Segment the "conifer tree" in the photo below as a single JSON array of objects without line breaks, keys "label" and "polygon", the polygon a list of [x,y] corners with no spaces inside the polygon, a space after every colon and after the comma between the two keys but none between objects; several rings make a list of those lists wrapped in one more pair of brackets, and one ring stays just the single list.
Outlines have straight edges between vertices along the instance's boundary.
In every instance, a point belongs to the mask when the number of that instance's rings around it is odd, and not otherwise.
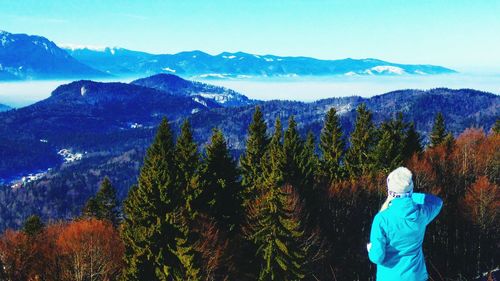
[{"label": "conifer tree", "polygon": [[286,156],[284,152],[283,146],[283,142],[282,127],[280,118],[279,117],[275,120],[274,131],[267,149],[264,156],[261,160],[261,164],[263,169],[263,173],[259,179],[259,185],[264,187],[276,185],[280,186],[285,183],[285,176],[284,172],[286,165]]},{"label": "conifer tree", "polygon": [[261,161],[266,149],[269,140],[267,136],[267,127],[263,118],[263,115],[259,106],[256,106],[252,122],[249,127],[248,136],[246,144],[246,150],[240,159],[240,163],[242,176],[242,185],[244,189],[244,204],[246,205],[257,196],[256,186],[257,180],[261,175],[262,172]]},{"label": "conifer tree", "polygon": [[375,150],[375,155],[377,163],[377,168],[387,173],[400,166],[404,163],[405,157],[404,153],[406,136],[406,125],[403,121],[402,113],[398,113],[396,119],[384,122],[381,126],[379,133],[380,139]]},{"label": "conifer tree", "polygon": [[421,137],[420,135],[415,128],[414,122],[410,122],[408,125],[404,142],[404,158],[405,162],[411,158],[414,154],[418,154],[422,153],[423,149],[421,142]]},{"label": "conifer tree", "polygon": [[200,194],[197,200],[197,205],[200,211],[215,219],[221,228],[227,230],[231,230],[240,223],[243,215],[241,195],[241,184],[239,181],[239,175],[236,164],[230,153],[221,130],[214,129],[210,144],[206,145],[205,154],[202,161]]},{"label": "conifer tree", "polygon": [[345,167],[350,177],[354,178],[371,173],[374,169],[374,150],[376,145],[377,137],[376,128],[372,120],[372,115],[364,103],[357,107],[357,115],[355,124],[355,128],[350,138],[350,145],[346,153],[345,160]]},{"label": "conifer tree", "polygon": [[198,194],[199,190],[195,189],[200,165],[200,156],[197,145],[194,141],[189,121],[185,120],[181,127],[181,133],[177,139],[175,150],[175,158],[178,170],[178,183],[180,187],[181,198],[179,204],[179,219],[180,237],[177,238],[177,249],[176,253],[185,269],[185,276],[186,280],[201,280],[199,273],[200,273],[199,264],[196,264],[196,257],[195,246],[197,238],[192,229],[193,220],[195,219],[196,213],[192,205]]},{"label": "conifer tree", "polygon": [[181,200],[185,201],[181,203],[189,214],[191,218],[194,216],[191,204],[194,199],[197,195],[198,190],[196,190],[195,181],[200,168],[200,156],[197,145],[194,141],[189,121],[185,120],[181,128],[181,133],[177,139],[175,150],[175,157],[179,174],[178,182],[181,189]]},{"label": "conifer tree", "polygon": [[97,218],[100,214],[99,206],[96,199],[95,200],[95,196],[93,196],[89,198],[85,204],[82,211],[82,217],[85,218]]},{"label": "conifer tree", "polygon": [[81,215],[85,218],[96,218],[102,220],[107,220],[111,222],[114,226],[118,225],[120,221],[120,216],[118,208],[118,202],[116,196],[116,191],[108,177],[105,177],[100,186],[98,191],[94,197],[89,198],[84,207]]},{"label": "conifer tree", "polygon": [[302,157],[304,146],[304,142],[300,136],[297,128],[297,124],[294,119],[293,114],[288,121],[288,127],[284,134],[283,147],[284,154],[285,158],[284,177],[285,182],[289,183],[297,189],[302,190],[302,181],[304,178],[301,168]]},{"label": "conifer tree", "polygon": [[342,161],[345,151],[345,144],[342,135],[342,131],[340,121],[335,108],[333,106],[328,112],[326,116],[320,138],[321,162],[320,170],[319,174],[323,181],[328,184],[341,179],[344,177],[344,170],[342,166]]},{"label": "conifer tree", "polygon": [[447,134],[445,124],[444,118],[441,112],[438,112],[438,113],[435,118],[434,124],[431,132],[430,139],[430,145],[431,147],[435,147],[443,143],[445,139]]},{"label": "conifer tree", "polygon": [[300,160],[301,160],[300,165],[300,169],[302,176],[301,185],[309,190],[312,189],[315,184],[315,175],[318,168],[320,166],[318,157],[316,153],[316,146],[314,136],[312,132],[309,132],[307,135],[306,140],[304,144]]},{"label": "conifer tree", "polygon": [[23,224],[22,231],[27,234],[27,235],[32,237],[38,234],[43,230],[44,226],[44,225],[41,219],[38,215],[32,215],[25,220]]},{"label": "conifer tree", "polygon": [[274,133],[263,161],[263,173],[261,182],[262,186],[259,198],[250,205],[249,216],[250,225],[247,236],[255,245],[257,251],[255,255],[259,258],[260,270],[256,280],[301,280],[306,276],[303,269],[306,253],[300,242],[303,234],[297,212],[300,208],[296,194],[291,186],[283,188],[284,178],[285,156],[282,143],[281,122],[277,119],[275,125]]},{"label": "conifer tree", "polygon": [[132,187],[124,205],[125,217],[122,232],[122,236],[126,246],[125,257],[125,268],[123,274],[123,280],[186,280],[182,263],[177,254],[177,239],[182,233],[177,223],[178,217],[177,211],[179,196],[177,181],[177,172],[174,157],[174,146],[172,133],[168,122],[165,118],[161,123],[155,138],[148,150],[140,174],[137,186]]},{"label": "conifer tree", "polygon": [[100,188],[95,197],[95,201],[96,200],[99,207],[99,211],[100,213],[98,218],[110,221],[116,227],[120,221],[120,216],[118,208],[118,203],[116,195],[116,189],[112,186],[111,182],[108,177],[105,177],[101,184]]}]

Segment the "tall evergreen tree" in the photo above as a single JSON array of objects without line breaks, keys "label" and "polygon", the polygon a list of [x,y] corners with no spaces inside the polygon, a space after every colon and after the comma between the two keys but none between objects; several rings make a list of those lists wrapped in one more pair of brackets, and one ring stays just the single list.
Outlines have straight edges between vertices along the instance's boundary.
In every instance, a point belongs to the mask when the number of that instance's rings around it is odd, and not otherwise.
[{"label": "tall evergreen tree", "polygon": [[194,141],[189,121],[185,120],[181,128],[181,133],[177,139],[175,150],[175,158],[179,174],[178,182],[181,189],[181,200],[186,201],[181,204],[192,214],[189,215],[193,217],[193,211],[191,207],[191,203],[197,195],[198,191],[194,183],[200,168],[200,156],[197,145]]},{"label": "tall evergreen tree", "polygon": [[263,161],[264,168],[261,182],[262,186],[259,198],[250,206],[249,217],[250,224],[247,236],[255,245],[257,250],[256,255],[260,263],[260,271],[256,279],[261,280],[302,280],[305,276],[303,269],[306,253],[300,243],[303,233],[297,214],[298,204],[297,197],[293,197],[293,187],[283,188],[284,179],[285,157],[282,143],[281,122],[277,119],[275,125],[274,133]]},{"label": "tall evergreen tree", "polygon": [[422,153],[423,149],[421,142],[422,139],[420,135],[415,128],[414,122],[410,122],[412,123],[409,123],[404,142],[404,156],[405,162],[411,158],[414,154],[418,154]]},{"label": "tall evergreen tree", "polygon": [[372,120],[372,115],[364,103],[358,106],[355,127],[350,139],[350,145],[346,153],[345,160],[345,167],[350,177],[354,178],[371,173],[374,169],[374,150],[376,145],[377,137],[376,128]]},{"label": "tall evergreen tree", "polygon": [[246,205],[257,196],[256,186],[257,180],[261,175],[262,172],[261,161],[266,149],[269,140],[267,136],[267,127],[264,120],[263,115],[259,106],[256,106],[252,122],[249,127],[248,136],[246,144],[246,150],[240,159],[240,163],[242,176],[242,185],[244,189],[244,204]]},{"label": "tall evergreen tree", "polygon": [[285,176],[284,172],[286,165],[286,156],[284,152],[283,145],[283,138],[281,121],[279,117],[275,120],[274,131],[272,137],[271,137],[269,145],[264,156],[261,160],[261,164],[263,169],[263,172],[260,177],[258,183],[264,188],[268,186],[279,185],[283,185],[285,182]]},{"label": "tall evergreen tree", "polygon": [[168,122],[165,118],[161,123],[155,138],[148,150],[140,174],[137,186],[132,187],[124,205],[125,217],[122,232],[122,236],[126,246],[125,257],[125,268],[123,274],[124,280],[186,280],[182,263],[177,254],[177,239],[183,235],[178,224],[178,212],[179,188],[177,184],[177,171],[174,159],[174,146],[172,133]]},{"label": "tall evergreen tree", "polygon": [[227,146],[225,138],[220,130],[214,129],[211,139],[205,150],[205,155],[202,162],[200,195],[197,200],[197,205],[200,210],[211,217],[213,217],[222,229],[231,230],[241,222],[243,214],[241,195],[241,184],[239,181],[239,175],[236,163],[232,157]]},{"label": "tall evergreen tree", "polygon": [[431,147],[435,147],[443,143],[445,139],[447,134],[445,124],[444,118],[441,112],[438,112],[438,113],[435,118],[434,124],[431,132],[430,139],[430,145]]},{"label": "tall evergreen tree", "polygon": [[300,169],[302,176],[301,185],[305,188],[309,190],[313,188],[315,184],[315,175],[318,168],[320,166],[318,157],[316,153],[316,147],[315,140],[314,136],[312,132],[308,132],[303,148],[300,160]]},{"label": "tall evergreen tree", "polygon": [[406,125],[403,120],[403,116],[400,112],[395,119],[384,122],[381,126],[379,132],[380,138],[375,150],[375,155],[378,169],[387,173],[388,172],[402,165],[405,160],[405,154],[404,154],[406,135]]},{"label": "tall evergreen tree", "polygon": [[197,263],[195,247],[197,237],[193,232],[192,227],[196,214],[192,204],[198,195],[199,191],[196,184],[198,179],[198,174],[200,166],[200,156],[197,145],[194,141],[189,121],[185,120],[181,127],[181,133],[177,139],[175,150],[175,158],[178,170],[178,183],[180,187],[180,191],[181,195],[179,205],[179,227],[182,234],[177,239],[177,249],[176,253],[185,269],[185,276],[186,280],[201,280],[199,265]]},{"label": "tall evergreen tree", "polygon": [[32,215],[25,220],[23,224],[22,231],[29,236],[34,236],[43,231],[44,225],[41,219],[38,215]]},{"label": "tall evergreen tree", "polygon": [[301,168],[302,156],[303,156],[304,142],[301,137],[297,129],[297,124],[294,119],[293,114],[288,121],[288,126],[286,131],[285,131],[283,143],[283,150],[285,158],[284,176],[284,180],[289,183],[297,189],[302,190],[302,182],[304,178]]},{"label": "tall evergreen tree", "polygon": [[342,131],[340,121],[335,108],[333,106],[328,112],[325,118],[324,125],[320,136],[321,164],[319,173],[321,180],[328,184],[341,179],[344,177],[344,170],[342,166],[342,161],[345,151],[345,143],[342,136]]}]

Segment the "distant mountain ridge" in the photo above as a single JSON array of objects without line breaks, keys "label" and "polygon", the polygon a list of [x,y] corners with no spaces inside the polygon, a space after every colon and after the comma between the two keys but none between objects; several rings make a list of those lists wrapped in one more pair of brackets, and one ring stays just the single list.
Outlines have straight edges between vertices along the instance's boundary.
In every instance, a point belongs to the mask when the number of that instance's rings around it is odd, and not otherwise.
[{"label": "distant mountain ridge", "polygon": [[54,43],[44,37],[32,35],[20,34],[14,34],[4,31],[0,31],[0,80],[23,80],[46,79],[75,78],[84,78],[105,77],[110,75],[94,69],[80,62],[74,58],[65,51],[61,49]]},{"label": "distant mountain ridge", "polygon": [[170,74],[158,74],[153,76],[132,81],[131,84],[152,88],[163,91],[173,95],[188,96],[201,96],[205,98],[210,99],[225,107],[242,106],[256,103],[247,97],[231,89],[183,79],[178,76]]},{"label": "distant mountain ridge", "polygon": [[213,79],[275,77],[345,75],[349,76],[362,75],[429,75],[455,73],[456,71],[440,66],[400,64],[374,59],[357,59],[323,60],[307,57],[284,57],[272,55],[258,55],[241,52],[232,53],[226,52],[216,55],[212,55],[199,51],[192,51],[173,54],[151,54],[119,48],[105,48],[101,50],[72,48],[66,50],[75,58],[99,70],[119,76],[123,75],[169,73],[197,79]]},{"label": "distant mountain ridge", "polygon": [[11,80],[59,79],[80,79],[98,78],[115,76],[120,77],[140,77],[162,73],[174,74],[193,79],[239,79],[272,77],[277,78],[338,75],[354,76],[363,75],[429,75],[455,73],[456,71],[441,66],[401,64],[374,59],[355,59],[323,60],[307,57],[290,57],[270,55],[259,55],[240,52],[233,53],[225,52],[216,55],[212,55],[199,51],[190,51],[173,54],[155,54],[118,48],[67,48],[62,49],[46,38],[41,36],[21,34],[14,34],[0,30],[0,81]]}]

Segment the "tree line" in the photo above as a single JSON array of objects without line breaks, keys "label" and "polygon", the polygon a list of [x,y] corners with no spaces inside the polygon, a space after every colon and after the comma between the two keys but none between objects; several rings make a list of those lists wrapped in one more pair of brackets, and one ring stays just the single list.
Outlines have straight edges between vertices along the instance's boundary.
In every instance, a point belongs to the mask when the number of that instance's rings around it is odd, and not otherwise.
[{"label": "tree line", "polygon": [[[424,148],[413,123],[405,122],[401,112],[378,126],[373,122],[371,113],[363,103],[358,107],[355,125],[349,139],[344,136],[336,109],[332,108],[327,112],[319,140],[310,132],[305,138],[299,134],[293,115],[284,130],[281,119],[276,118],[273,130],[268,127],[258,106],[249,127],[245,151],[238,161],[234,160],[222,131],[214,129],[209,143],[202,153],[194,140],[189,122],[185,121],[176,139],[166,119],[162,121],[147,153],[136,185],[132,186],[121,209],[109,179],[104,179],[97,194],[87,202],[80,218],[73,221],[44,226],[36,217],[27,221],[21,231],[7,230],[0,241],[0,259],[4,269],[0,277],[9,280],[373,280],[375,267],[368,261],[365,245],[368,240],[372,219],[386,195],[385,178],[392,169],[405,164],[413,171],[416,190],[437,194],[445,200],[443,212],[429,228],[424,248],[430,275],[433,280],[470,279],[499,265],[499,257],[494,245],[498,244],[499,176],[500,163],[498,121],[493,132],[487,135],[481,129],[468,129],[456,139],[448,132],[442,114],[437,114],[428,147]],[[47,271],[43,266],[35,266],[42,261],[59,269]],[[37,257],[30,260],[21,251],[27,251]]]}]

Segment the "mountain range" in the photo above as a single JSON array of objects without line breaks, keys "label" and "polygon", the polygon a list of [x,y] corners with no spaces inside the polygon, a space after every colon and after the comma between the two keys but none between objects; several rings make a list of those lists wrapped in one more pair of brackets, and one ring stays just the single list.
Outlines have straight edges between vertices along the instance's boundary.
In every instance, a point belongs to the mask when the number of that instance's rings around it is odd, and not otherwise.
[{"label": "mountain range", "polygon": [[106,48],[99,50],[86,48],[78,49],[66,49],[68,53],[80,61],[104,72],[119,76],[128,76],[162,73],[170,73],[196,79],[221,79],[236,78],[240,79],[266,77],[288,77],[342,75],[352,76],[359,75],[426,75],[455,73],[455,71],[441,66],[400,64],[374,59],[357,59],[321,60],[308,57],[286,57],[271,55],[258,55],[241,52],[232,53],[224,52],[217,55],[212,55],[199,51],[192,51],[173,54],[152,54],[119,48]]},{"label": "mountain range", "polygon": [[441,66],[425,65],[399,64],[376,59],[355,59],[323,60],[307,57],[287,57],[271,55],[259,55],[240,52],[233,53],[225,52],[216,55],[212,55],[199,51],[182,52],[175,54],[153,54],[119,48],[105,48],[101,49],[83,48],[61,48],[47,38],[41,36],[21,34],[14,34],[4,31],[0,31],[0,81],[13,80],[58,79],[78,79],[124,77],[142,77],[159,73],[176,74],[187,78],[200,79],[216,79],[281,78],[288,77],[344,75],[348,76],[369,75],[429,75],[455,73],[455,71]]},{"label": "mountain range", "polygon": [[45,38],[40,36],[21,34],[14,34],[3,31],[0,31],[0,80],[23,80],[46,79],[57,79],[105,77],[110,76],[102,72],[94,69],[80,62],[59,47],[53,42]]},{"label": "mountain range", "polygon": [[[108,175],[116,187],[120,198],[125,196],[130,186],[134,184],[146,150],[156,132],[156,127],[164,116],[168,117],[176,133],[186,117],[192,124],[194,137],[201,147],[207,143],[213,127],[218,127],[224,132],[234,156],[238,156],[244,148],[247,129],[256,105],[261,106],[267,125],[271,126],[277,116],[285,122],[290,115],[294,115],[301,133],[312,131],[318,137],[326,111],[333,106],[338,110],[343,130],[346,136],[352,131],[358,105],[364,102],[372,113],[377,124],[403,111],[405,121],[413,121],[418,131],[426,137],[431,129],[435,115],[439,112],[443,113],[447,128],[456,135],[469,127],[482,127],[488,132],[500,114],[500,97],[494,94],[468,89],[453,90],[442,88],[425,91],[417,90],[402,90],[368,98],[357,97],[331,98],[308,103],[292,101],[259,101],[247,99],[231,90],[189,81],[170,75],[163,74],[135,81],[131,83],[102,83],[84,80],[61,86],[54,90],[49,98],[29,106],[0,113],[0,177],[6,186],[0,188],[0,226],[18,226],[26,216],[36,212],[46,218],[68,218],[77,214],[88,197],[94,193],[100,180]],[[243,103],[229,102],[226,96],[235,97]]]}]

